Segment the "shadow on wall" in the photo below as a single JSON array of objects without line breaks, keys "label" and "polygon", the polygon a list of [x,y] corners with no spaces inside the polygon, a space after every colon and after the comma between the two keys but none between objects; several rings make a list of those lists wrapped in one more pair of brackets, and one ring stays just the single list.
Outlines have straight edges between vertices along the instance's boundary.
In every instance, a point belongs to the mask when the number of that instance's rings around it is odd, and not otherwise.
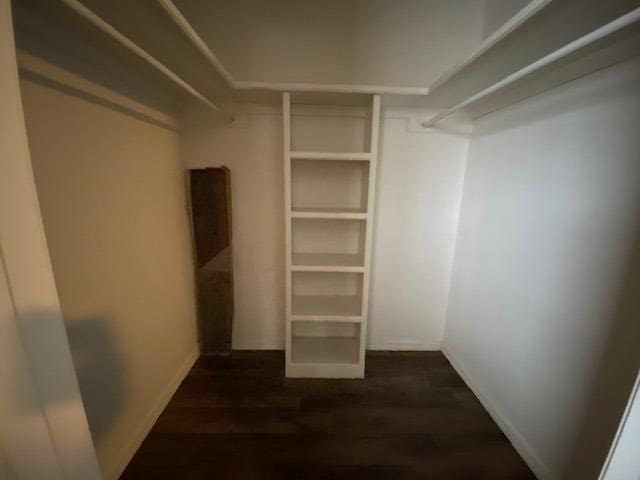
[{"label": "shadow on wall", "polygon": [[568,458],[561,479],[596,479],[602,467],[629,397],[640,365],[640,227],[638,227],[621,284],[620,293],[613,310],[602,356],[594,362],[598,373],[592,387],[590,398],[584,411],[572,453]]},{"label": "shadow on wall", "polygon": [[[122,405],[122,401],[126,392],[126,372],[122,358],[119,354],[113,337],[106,326],[106,321],[99,317],[87,317],[72,321],[66,325],[66,332],[70,345],[82,399],[94,443],[98,445],[111,426]],[[29,360],[31,372],[39,388],[38,393],[40,405],[30,403],[28,394],[18,389],[15,393],[27,415],[31,409],[39,411],[42,407],[46,408],[66,405],[77,398],[75,385],[65,371],[57,371],[58,367],[67,363],[67,350],[60,350],[60,336],[64,335],[59,311],[38,310],[19,314],[20,331],[25,355]]]},{"label": "shadow on wall", "polygon": [[73,319],[65,319],[65,323],[79,386],[92,436],[95,444],[99,445],[101,441],[109,431],[116,417],[123,406],[123,401],[126,397],[127,387],[126,381],[127,375],[125,363],[117,347],[116,341],[108,326],[108,322],[103,317],[96,316]]},{"label": "shadow on wall", "polygon": [[30,81],[49,88],[54,89],[60,92],[101,106],[130,116],[139,120],[173,131],[178,131],[175,127],[164,123],[149,116],[102,97],[84,91],[57,81],[44,75],[21,68],[19,70],[21,79]]}]

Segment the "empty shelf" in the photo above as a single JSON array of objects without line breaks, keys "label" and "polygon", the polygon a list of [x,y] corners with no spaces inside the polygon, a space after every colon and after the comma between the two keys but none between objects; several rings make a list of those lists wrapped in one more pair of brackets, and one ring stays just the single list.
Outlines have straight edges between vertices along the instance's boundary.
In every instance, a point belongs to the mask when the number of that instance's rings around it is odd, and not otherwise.
[{"label": "empty shelf", "polygon": [[314,208],[293,208],[291,212],[291,218],[316,218],[339,219],[367,219],[367,213],[359,209],[346,209],[330,208],[326,209]]},{"label": "empty shelf", "polygon": [[338,271],[359,272],[364,270],[364,259],[362,254],[321,254],[299,253],[292,254],[292,271]]},{"label": "empty shelf", "polygon": [[299,151],[291,151],[290,154],[291,159],[325,160],[332,161],[369,161],[371,158],[371,154],[366,152],[321,152]]},{"label": "empty shelf", "polygon": [[360,296],[321,295],[294,295],[292,298],[292,313],[294,316],[337,317],[342,317],[353,318],[361,316],[362,306],[362,300]]},{"label": "empty shelf", "polygon": [[323,364],[357,364],[359,359],[359,337],[312,337],[294,336],[292,339],[292,363]]}]

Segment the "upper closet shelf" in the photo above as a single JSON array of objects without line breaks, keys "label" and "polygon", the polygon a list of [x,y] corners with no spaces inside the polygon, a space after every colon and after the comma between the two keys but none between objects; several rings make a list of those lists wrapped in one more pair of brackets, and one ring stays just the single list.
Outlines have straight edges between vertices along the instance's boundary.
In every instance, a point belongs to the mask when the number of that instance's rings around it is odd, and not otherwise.
[{"label": "upper closet shelf", "polygon": [[605,2],[585,2],[581,0],[566,0],[562,1],[534,0],[492,36],[464,62],[432,84],[430,94],[420,105],[437,109],[441,112],[421,124],[423,128],[433,127],[442,120],[460,109],[471,109],[473,118],[592,72],[636,56],[640,53],[640,9],[635,1],[613,0]]},{"label": "upper closet shelf", "polygon": [[[74,55],[78,65],[91,63],[100,70],[109,71],[114,61],[136,75],[140,81],[157,85],[167,93],[189,96],[203,103],[215,111],[223,121],[230,122],[234,119],[216,104],[216,100],[227,87],[208,75],[200,79],[197,70],[198,62],[202,64],[201,54],[191,46],[182,33],[155,2],[130,2],[122,0],[105,1],[91,0],[18,0],[14,13],[16,26],[23,33],[38,39],[49,48],[53,47],[65,55]],[[27,43],[27,51],[33,43]],[[18,48],[24,48],[18,41]]]}]

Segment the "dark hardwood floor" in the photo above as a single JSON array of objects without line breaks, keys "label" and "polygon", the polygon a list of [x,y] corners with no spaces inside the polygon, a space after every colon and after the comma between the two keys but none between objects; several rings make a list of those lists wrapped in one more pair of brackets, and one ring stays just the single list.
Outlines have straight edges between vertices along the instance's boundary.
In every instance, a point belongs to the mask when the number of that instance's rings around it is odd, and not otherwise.
[{"label": "dark hardwood floor", "polygon": [[285,379],[283,373],[283,353],[263,352],[235,352],[229,358],[201,358],[186,378],[133,459],[121,478],[128,479],[399,479],[530,479],[535,478],[511,445],[441,353],[437,352],[412,353],[368,352],[365,380]]}]

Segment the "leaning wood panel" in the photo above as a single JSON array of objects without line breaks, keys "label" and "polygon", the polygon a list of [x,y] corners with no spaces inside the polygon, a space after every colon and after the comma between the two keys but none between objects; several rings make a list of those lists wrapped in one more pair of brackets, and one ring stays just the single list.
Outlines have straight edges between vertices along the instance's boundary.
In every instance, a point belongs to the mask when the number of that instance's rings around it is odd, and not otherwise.
[{"label": "leaning wood panel", "polygon": [[230,172],[226,167],[190,170],[190,186],[193,230],[197,271],[198,313],[201,346],[203,354],[227,354],[231,352],[231,345],[233,314],[233,291]]}]

